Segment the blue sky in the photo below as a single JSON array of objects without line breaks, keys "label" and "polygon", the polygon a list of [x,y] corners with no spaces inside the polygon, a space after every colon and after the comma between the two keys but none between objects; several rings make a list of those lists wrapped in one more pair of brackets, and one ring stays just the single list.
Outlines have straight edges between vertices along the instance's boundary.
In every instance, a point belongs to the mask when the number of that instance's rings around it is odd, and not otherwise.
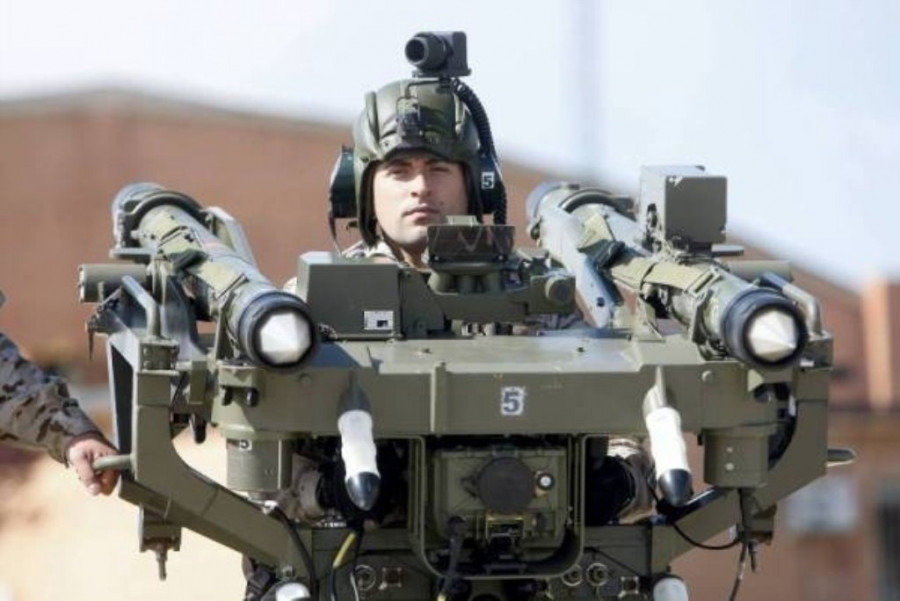
[{"label": "blue sky", "polygon": [[405,40],[416,31],[462,29],[468,33],[472,85],[488,108],[500,155],[565,174],[590,173],[618,191],[634,192],[642,164],[704,164],[710,172],[729,176],[729,229],[856,289],[875,277],[900,278],[898,167],[900,163],[900,2],[885,0],[722,3],[711,0],[663,1],[476,2],[471,0],[437,3],[272,0],[203,2],[82,0],[76,4],[59,0],[0,0],[0,99],[115,83],[228,106],[349,123],[359,109],[363,92],[410,72],[400,53]]}]

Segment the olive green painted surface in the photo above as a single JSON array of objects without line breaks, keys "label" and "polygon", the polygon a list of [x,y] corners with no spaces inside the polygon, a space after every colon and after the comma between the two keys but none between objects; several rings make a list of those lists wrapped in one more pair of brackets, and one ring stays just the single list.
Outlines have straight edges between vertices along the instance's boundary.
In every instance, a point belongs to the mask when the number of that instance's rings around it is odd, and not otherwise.
[{"label": "olive green painted surface", "polygon": [[[753,500],[752,536],[762,540],[771,534],[771,509],[780,499],[824,473],[827,445],[827,401],[831,356],[831,336],[814,326],[798,361],[769,370],[734,359],[722,343],[719,325],[734,298],[758,286],[734,276],[708,249],[688,255],[663,233],[641,245],[638,225],[604,202],[571,208],[584,233],[579,252],[597,262],[594,268],[636,298],[633,312],[614,294],[616,318],[609,327],[562,330],[545,327],[542,335],[485,335],[480,331],[509,331],[493,321],[560,318],[548,281],[566,275],[558,258],[529,252],[502,261],[457,265],[438,278],[394,264],[314,252],[299,258],[296,290],[320,328],[321,343],[307,363],[291,369],[267,369],[247,358],[237,337],[242,307],[262,291],[278,290],[258,272],[235,223],[219,239],[183,206],[159,205],[143,213],[139,203],[128,208],[145,264],[125,269],[85,265],[80,282],[83,301],[102,300],[88,330],[108,337],[111,386],[124,475],[120,497],[144,508],[142,549],[178,549],[180,528],[187,527],[276,568],[279,577],[307,578],[308,569],[285,526],[258,504],[289,485],[294,447],[324,451],[337,444],[338,403],[354,382],[369,405],[377,441],[401,449],[404,499],[394,508],[401,518],[365,533],[360,561],[382,585],[365,591],[368,599],[433,599],[448,545],[447,517],[462,516],[470,546],[485,544],[508,531],[516,532],[521,567],[483,567],[466,576],[475,593],[501,593],[509,587],[541,582],[550,595],[579,599],[609,598],[640,591],[691,546],[670,524],[701,542],[741,521],[738,489]],[[589,523],[586,442],[618,436],[646,436],[645,399],[659,381],[661,399],[680,414],[682,431],[699,436],[704,452],[703,474],[693,474],[696,497],[685,510],[628,525]],[[474,482],[497,457],[512,458],[532,472],[552,475],[554,485],[505,514],[471,491]],[[201,436],[208,423],[228,440],[228,489],[192,471],[176,454],[170,439],[186,427]],[[325,574],[346,532],[339,516],[297,525],[320,576]],[[196,317],[214,320],[215,335],[197,336]],[[697,226],[710,242],[718,215]],[[671,228],[680,205],[673,201],[666,207]],[[345,576],[338,585],[339,593],[349,594]],[[400,570],[402,587],[388,576]],[[226,213],[217,212],[218,223],[229,223]]]}]

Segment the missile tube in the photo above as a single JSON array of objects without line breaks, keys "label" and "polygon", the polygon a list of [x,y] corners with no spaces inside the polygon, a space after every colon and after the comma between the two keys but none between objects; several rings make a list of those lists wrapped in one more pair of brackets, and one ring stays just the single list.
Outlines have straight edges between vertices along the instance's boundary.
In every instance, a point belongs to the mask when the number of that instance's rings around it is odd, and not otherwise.
[{"label": "missile tube", "polygon": [[578,188],[570,184],[556,184],[535,190],[527,200],[532,232],[551,256],[576,275],[577,288],[599,328],[609,317],[594,307],[596,298],[610,298],[605,277],[632,291],[645,300],[662,302],[670,315],[690,328],[691,339],[723,347],[734,357],[754,367],[777,368],[793,363],[800,355],[808,339],[807,327],[798,307],[779,291],[749,283],[735,276],[707,257],[676,256],[666,251],[651,253],[641,246],[642,230],[635,221],[620,213],[613,199],[600,190]]},{"label": "missile tube", "polygon": [[120,245],[137,245],[150,251],[154,257],[166,260],[173,268],[174,274],[201,314],[216,320],[225,320],[227,330],[235,344],[252,363],[263,367],[288,369],[297,367],[312,355],[316,347],[317,333],[306,305],[297,297],[277,288],[259,272],[252,260],[219,239],[203,223],[199,206],[192,199],[151,184],[126,186],[113,201],[117,239]]}]

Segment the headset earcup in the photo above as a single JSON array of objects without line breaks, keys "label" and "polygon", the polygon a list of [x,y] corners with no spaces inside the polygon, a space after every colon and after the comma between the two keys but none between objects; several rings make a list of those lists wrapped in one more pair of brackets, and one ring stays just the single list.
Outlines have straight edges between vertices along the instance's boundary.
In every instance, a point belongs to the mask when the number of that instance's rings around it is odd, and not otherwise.
[{"label": "headset earcup", "polygon": [[480,193],[483,214],[494,214],[498,207],[500,207],[505,196],[505,187],[499,167],[493,157],[486,153],[479,153],[480,167],[477,183]]},{"label": "headset earcup", "polygon": [[331,175],[329,194],[331,213],[334,218],[356,218],[357,213],[353,158],[354,154],[352,149],[343,145]]}]

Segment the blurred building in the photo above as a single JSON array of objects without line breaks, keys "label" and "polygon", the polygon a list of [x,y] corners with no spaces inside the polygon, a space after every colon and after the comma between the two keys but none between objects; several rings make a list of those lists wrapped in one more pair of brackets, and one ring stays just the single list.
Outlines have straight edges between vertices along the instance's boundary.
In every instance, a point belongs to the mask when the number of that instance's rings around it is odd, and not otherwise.
[{"label": "blurred building", "polygon": [[[106,368],[100,343],[93,363],[88,363],[84,323],[92,308],[76,303],[76,276],[78,264],[105,261],[112,241],[109,205],[118,188],[132,181],[153,181],[189,194],[203,204],[223,206],[242,223],[263,273],[279,283],[292,275],[299,252],[332,247],[326,221],[328,179],[340,145],[349,143],[349,124],[331,125],[265,115],[242,113],[120,90],[102,90],[0,103],[0,283],[8,302],[0,312],[0,327],[38,360],[71,368],[85,382],[103,383]],[[838,468],[781,507],[775,545],[761,552],[761,574],[745,578],[740,599],[850,600],[900,600],[900,439],[895,434],[900,416],[900,284],[878,281],[859,294],[795,265],[795,282],[821,299],[827,329],[835,335],[835,372],[832,388],[832,446],[856,448],[861,457],[853,467]],[[725,598],[735,575],[736,552],[696,551],[677,561],[675,571],[688,579],[695,600]],[[524,230],[524,197],[548,175],[507,163],[503,165],[510,198],[510,222]],[[1,569],[0,580],[15,589],[16,570]],[[121,532],[122,548],[133,549],[134,531]],[[748,257],[767,256],[763,248],[748,248]],[[353,235],[339,231],[339,238],[349,242]],[[4,524],[0,520],[0,549],[4,539]]]}]

